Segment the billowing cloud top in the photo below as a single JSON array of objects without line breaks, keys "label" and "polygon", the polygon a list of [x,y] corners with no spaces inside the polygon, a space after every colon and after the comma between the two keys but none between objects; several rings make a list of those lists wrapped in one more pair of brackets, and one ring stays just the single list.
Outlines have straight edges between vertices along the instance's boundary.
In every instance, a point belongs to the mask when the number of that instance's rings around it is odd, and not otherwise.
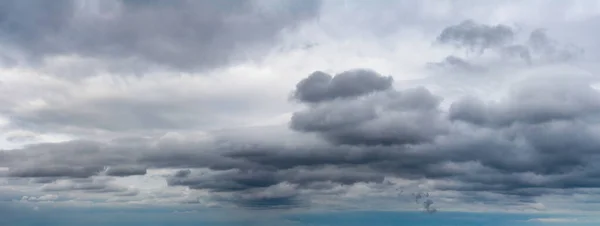
[{"label": "billowing cloud top", "polygon": [[[561,21],[537,21],[528,13],[502,14],[507,9],[565,6],[493,2],[479,3],[456,1],[444,6],[427,1],[394,3],[351,1],[338,2],[302,1],[62,1],[2,1],[0,9],[0,44],[6,51],[0,54],[0,169],[0,207],[18,205],[32,207],[85,205],[120,208],[124,206],[255,211],[285,209],[289,211],[354,209],[367,210],[418,210],[429,214],[441,211],[519,211],[578,212],[597,211],[600,168],[595,164],[600,158],[600,92],[597,85],[596,42],[588,40],[596,11],[576,17],[564,11]],[[396,13],[414,5],[414,12]],[[373,24],[395,24],[384,29]],[[360,15],[364,22],[354,21]]]},{"label": "billowing cloud top", "polygon": [[376,91],[385,90],[390,88],[393,81],[392,77],[385,77],[380,75],[373,71],[361,69],[357,70],[347,71],[339,74],[334,77],[330,75],[320,71],[313,72],[310,76],[298,83],[293,97],[303,102],[312,103],[326,101],[341,98],[355,97]]}]

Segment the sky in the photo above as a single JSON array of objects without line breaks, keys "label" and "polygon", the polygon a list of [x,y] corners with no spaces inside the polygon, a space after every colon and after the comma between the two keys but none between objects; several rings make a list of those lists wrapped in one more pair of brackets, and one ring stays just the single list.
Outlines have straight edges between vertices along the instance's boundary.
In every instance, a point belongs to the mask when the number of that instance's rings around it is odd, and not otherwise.
[{"label": "sky", "polygon": [[600,49],[597,27],[600,23],[600,1],[586,0],[559,1],[375,0],[371,1],[349,0],[0,0],[0,211],[0,225],[14,226],[37,225],[63,226],[80,225],[366,225],[527,225],[598,225],[600,205],[600,155]]}]

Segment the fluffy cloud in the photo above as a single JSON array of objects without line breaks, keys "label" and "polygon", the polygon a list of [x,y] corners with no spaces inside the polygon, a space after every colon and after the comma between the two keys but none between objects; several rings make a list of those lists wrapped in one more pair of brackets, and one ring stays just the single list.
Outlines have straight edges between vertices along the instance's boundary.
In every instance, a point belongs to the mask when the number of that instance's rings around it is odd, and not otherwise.
[{"label": "fluffy cloud", "polygon": [[446,128],[437,108],[440,99],[424,89],[415,89],[402,92],[392,90],[350,100],[335,101],[312,106],[307,110],[296,112],[291,119],[291,125],[292,129],[305,132],[313,132],[321,134],[327,139],[339,144],[371,144],[376,145],[381,144],[385,145],[400,144],[416,144],[433,140],[434,137],[445,132]]},{"label": "fluffy cloud", "polygon": [[[147,169],[182,168],[165,178],[169,186],[180,186],[211,192],[214,200],[226,201],[250,208],[295,207],[308,203],[310,196],[341,186],[350,186],[358,184],[383,184],[388,178],[416,179],[425,178],[453,182],[436,184],[435,188],[443,191],[478,192],[489,192],[526,199],[552,193],[557,189],[589,188],[600,186],[590,177],[598,172],[592,163],[598,158],[594,150],[600,146],[594,139],[599,127],[585,123],[594,121],[599,94],[586,83],[573,81],[567,84],[558,78],[542,82],[533,79],[522,82],[505,100],[489,104],[473,98],[458,100],[446,111],[439,106],[441,99],[424,88],[397,90],[391,87],[312,103],[292,115],[290,127],[296,132],[280,133],[277,140],[265,135],[252,140],[235,138],[226,134],[214,134],[212,139],[197,141],[191,136],[118,140],[106,143],[77,141],[54,144],[40,144],[16,151],[2,152],[2,166],[9,167],[7,177],[89,178],[103,174],[109,176],[144,175]],[[43,191],[127,192],[127,190],[92,181],[79,183],[63,182],[44,185]],[[436,212],[432,200],[427,199],[422,203],[426,212]],[[288,142],[304,138],[304,142]],[[347,79],[362,79],[359,75]]]},{"label": "fluffy cloud", "polygon": [[472,98],[466,98],[453,104],[450,110],[450,118],[467,122],[478,124],[487,124],[491,126],[509,126],[516,123],[533,124],[540,124],[553,121],[570,121],[578,119],[595,118],[600,109],[600,93],[589,85],[581,81],[570,79],[552,78],[554,79],[542,81],[536,80],[526,82],[515,87],[508,97],[496,103],[487,104],[480,100]]},{"label": "fluffy cloud", "polygon": [[369,93],[376,91],[385,90],[390,88],[393,81],[392,77],[384,77],[373,71],[362,69],[358,69],[356,70],[346,71],[332,77],[332,76],[321,71],[317,71],[313,73],[308,77],[299,82],[293,95],[294,98],[303,102],[313,103],[342,98],[354,97]]},{"label": "fluffy cloud", "polygon": [[[123,0],[95,1],[81,1],[61,0],[50,3],[43,1],[6,1],[2,3],[0,15],[3,19],[0,31],[5,37],[1,44],[11,51],[7,58],[12,62],[18,62],[22,59],[36,63],[43,63],[48,57],[61,56],[78,56],[102,62],[112,70],[144,71],[149,67],[163,67],[183,70],[210,69],[230,62],[258,56],[252,53],[262,53],[261,46],[270,46],[282,30],[293,27],[302,21],[313,18],[319,12],[319,1],[282,1],[275,4],[264,4],[268,1],[231,1],[215,3],[210,1],[195,1],[179,0],[174,2],[160,0],[151,2]],[[100,67],[95,70],[107,70]]]},{"label": "fluffy cloud", "polygon": [[466,20],[458,24],[447,27],[436,37],[435,43],[452,46],[459,49],[468,51],[465,57],[450,55],[440,62],[429,63],[429,66],[444,71],[450,71],[482,73],[485,70],[499,70],[507,64],[512,64],[515,66],[522,66],[523,61],[527,67],[533,64],[549,64],[565,62],[570,62],[583,56],[584,52],[581,48],[571,44],[564,44],[549,37],[545,29],[533,29],[525,39],[521,35],[523,32],[503,24],[492,25],[480,24],[472,20]]},{"label": "fluffy cloud", "polygon": [[501,47],[513,41],[515,35],[513,30],[509,27],[505,25],[496,25],[492,26],[479,24],[471,20],[466,20],[457,25],[455,25],[445,28],[440,34],[437,39],[438,42],[445,44],[451,44],[459,47],[463,47],[473,51],[482,52],[488,48]]}]

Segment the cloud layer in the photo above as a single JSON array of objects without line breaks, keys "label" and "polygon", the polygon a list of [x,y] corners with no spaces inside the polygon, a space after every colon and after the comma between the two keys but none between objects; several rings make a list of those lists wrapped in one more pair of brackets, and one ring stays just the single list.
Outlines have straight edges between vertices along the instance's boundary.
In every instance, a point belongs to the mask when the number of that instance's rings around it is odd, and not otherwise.
[{"label": "cloud layer", "polygon": [[[394,187],[393,183],[385,182],[396,179],[431,179],[437,181],[433,188],[445,191],[474,192],[491,192],[526,201],[538,196],[580,188],[594,188],[600,186],[593,178],[599,172],[593,163],[598,157],[596,151],[600,146],[596,139],[599,130],[594,122],[600,93],[585,83],[554,79],[541,81],[535,79],[527,80],[516,86],[507,98],[496,103],[488,103],[473,97],[457,100],[446,111],[439,106],[442,99],[424,88],[397,90],[391,87],[383,88],[376,82],[364,82],[365,77],[374,81],[392,81],[369,70],[351,70],[331,77],[317,71],[298,83],[296,94],[313,97],[305,108],[293,114],[289,127],[296,132],[279,133],[277,138],[265,136],[252,141],[229,138],[223,134],[198,142],[192,136],[121,140],[107,143],[76,141],[54,144],[39,144],[19,150],[2,152],[2,166],[8,167],[7,177],[16,178],[56,178],[62,183],[52,181],[42,188],[47,191],[81,190],[99,192],[126,192],[118,188],[108,187],[104,184],[68,182],[77,179],[103,175],[120,177],[146,174],[146,169],[177,168],[182,169],[166,177],[168,186],[181,186],[209,192],[215,200],[231,202],[246,207],[293,207],[307,204],[311,196],[360,183]],[[336,88],[307,89],[304,85],[316,75],[350,84],[363,84],[355,91],[342,94],[329,91]],[[422,203],[426,212],[435,212],[432,200],[427,199]],[[304,137],[304,142],[293,142]]]},{"label": "cloud layer", "polygon": [[76,56],[103,61],[111,70],[127,70],[131,72],[143,71],[147,67],[164,67],[187,71],[201,69],[209,69],[234,61],[255,57],[257,53],[264,54],[260,47],[272,44],[282,30],[293,27],[303,20],[312,19],[319,11],[319,1],[283,1],[273,4],[265,4],[269,1],[230,1],[217,3],[210,1],[189,1],[185,0],[169,1],[160,0],[147,2],[134,0],[82,1],[61,0],[50,3],[43,1],[4,1],[0,15],[3,19],[0,31],[4,37],[1,43],[14,50],[14,54],[5,57],[20,57],[36,63],[43,63],[48,57],[65,56]]},{"label": "cloud layer", "polygon": [[[407,4],[355,3],[343,5],[317,1],[181,1],[76,1],[38,2],[4,1],[0,10],[0,45],[6,49],[0,82],[0,186],[1,200],[25,203],[67,205],[169,205],[250,210],[295,209],[407,209],[433,213],[446,210],[466,211],[483,209],[540,211],[571,208],[583,211],[594,208],[585,205],[598,200],[600,168],[594,164],[599,159],[600,101],[595,68],[586,57],[593,57],[594,47],[560,31],[569,25],[531,22],[522,26],[515,22],[523,18],[499,13],[482,15],[474,11],[513,6],[494,2],[477,4],[472,12],[464,8],[465,2],[442,4],[418,3],[410,19],[397,18],[388,8],[403,8]],[[362,8],[381,12],[362,23],[340,23],[368,13]],[[400,28],[367,26],[385,19],[381,24],[401,24]],[[132,70],[144,76],[128,76]]]}]

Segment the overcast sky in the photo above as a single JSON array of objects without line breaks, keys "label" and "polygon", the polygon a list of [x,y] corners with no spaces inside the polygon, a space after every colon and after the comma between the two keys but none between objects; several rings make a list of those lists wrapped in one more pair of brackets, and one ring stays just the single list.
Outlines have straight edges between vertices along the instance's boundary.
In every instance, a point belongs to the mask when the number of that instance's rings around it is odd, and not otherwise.
[{"label": "overcast sky", "polygon": [[[589,215],[600,210],[600,66],[600,47],[597,28],[600,24],[600,1],[481,1],[239,0],[216,1],[118,0],[0,0],[0,209],[37,212],[87,207],[212,211],[252,216],[329,211],[376,211],[465,212],[537,213]],[[571,222],[584,218],[531,218],[528,222]]]}]

